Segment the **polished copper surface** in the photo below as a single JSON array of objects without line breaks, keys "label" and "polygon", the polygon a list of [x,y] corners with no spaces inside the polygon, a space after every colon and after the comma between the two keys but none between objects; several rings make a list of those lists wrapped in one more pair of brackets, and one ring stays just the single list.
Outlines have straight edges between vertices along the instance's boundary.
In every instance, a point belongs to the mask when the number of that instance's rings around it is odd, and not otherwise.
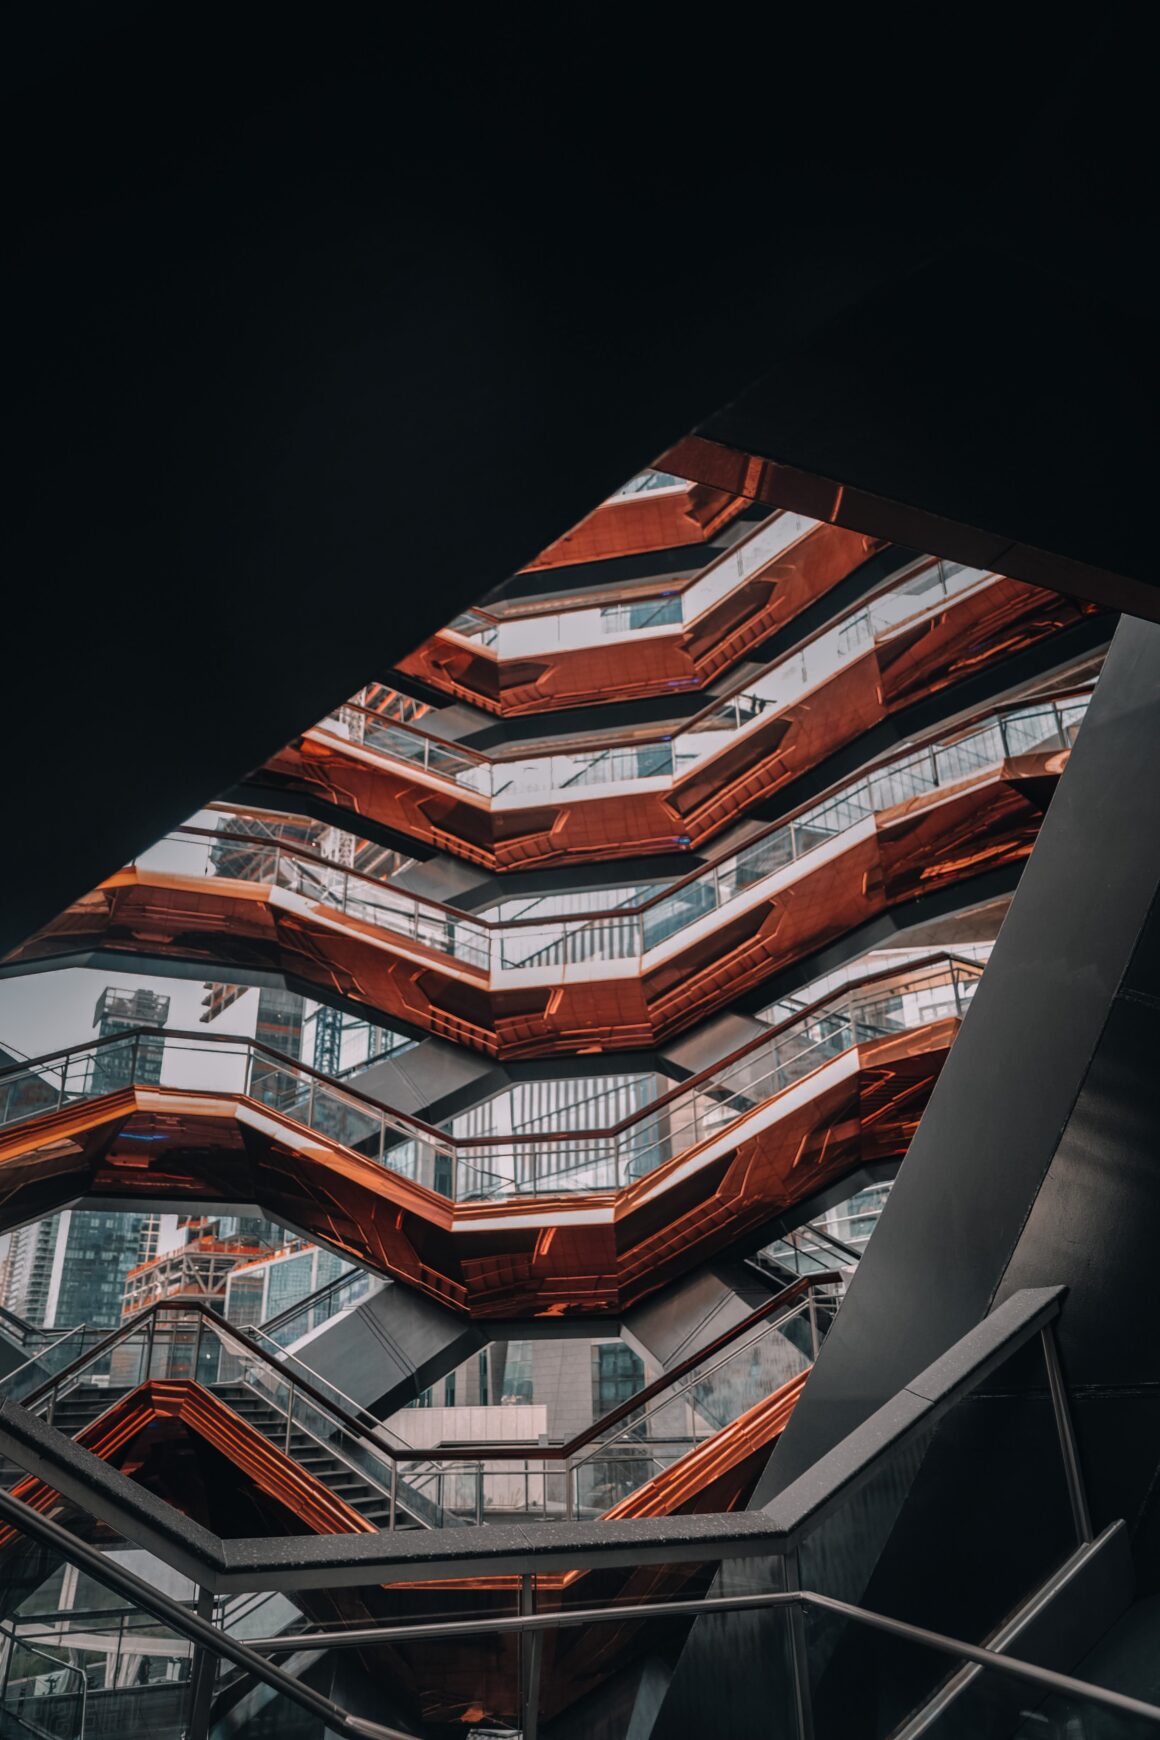
[{"label": "polished copper surface", "polygon": [[707,541],[749,505],[747,500],[711,485],[687,480],[683,487],[614,496],[605,501],[527,564],[523,572],[533,572],[581,563],[634,555]]},{"label": "polished copper surface", "polygon": [[138,1086],[46,1113],[0,1132],[0,1231],[90,1196],[137,1205],[257,1204],[267,1216],[475,1318],[618,1312],[684,1271],[768,1226],[777,1216],[866,1164],[898,1160],[903,1156],[958,1028],[953,1018],[856,1045],[622,1190],[454,1203],[262,1103],[235,1093]]},{"label": "polished copper surface", "polygon": [[656,461],[657,469],[699,479],[705,486],[743,495],[763,505],[796,511],[814,518],[867,533],[907,548],[929,551],[973,567],[995,568],[1033,584],[1073,593],[1097,595],[1115,609],[1130,613],[1151,614],[1136,582],[1114,570],[1011,539],[868,490],[741,450],[697,434],[682,438]]},{"label": "polished copper surface", "polygon": [[831,677],[780,711],[771,711],[724,748],[692,766],[663,789],[579,787],[520,808],[493,807],[487,796],[315,726],[278,752],[254,778],[283,792],[322,800],[494,870],[686,850],[702,845],[730,822],[892,714],[1095,613],[1096,607],[999,577],[843,664]]},{"label": "polished copper surface", "polygon": [[323,904],[257,883],[126,869],[78,902],[8,958],[16,966],[88,952],[200,963],[217,974],[248,968],[278,972],[365,1009],[372,1019],[398,1020],[505,1059],[651,1046],[681,1031],[795,960],[896,906],[979,873],[1018,862],[1029,853],[1068,751],[1020,755],[987,774],[900,804],[797,861],[776,879],[774,891],[755,899],[744,895],[650,950],[644,957],[494,975]]},{"label": "polished copper surface", "polygon": [[[372,1525],[310,1473],[281,1452],[210,1391],[191,1380],[150,1380],[122,1395],[77,1434],[74,1442],[141,1483],[218,1534],[242,1533],[236,1522],[259,1521],[273,1534],[374,1532]],[[47,1483],[31,1475],[13,1485],[12,1494],[44,1514],[53,1514],[65,1503]],[[238,1494],[213,1478],[214,1459],[200,1467],[186,1452],[191,1441],[199,1441],[226,1460],[232,1483],[246,1488],[245,1505],[239,1507]],[[13,1529],[0,1527],[0,1552],[18,1538]]]},{"label": "polished copper surface", "polygon": [[[450,630],[440,631],[398,663],[404,672],[492,712],[508,716],[701,688],[853,571],[882,545],[881,541],[826,524],[816,525],[696,618],[659,633],[604,639],[593,645],[561,647],[516,658],[500,658]],[[588,604],[605,602],[598,594]]]}]

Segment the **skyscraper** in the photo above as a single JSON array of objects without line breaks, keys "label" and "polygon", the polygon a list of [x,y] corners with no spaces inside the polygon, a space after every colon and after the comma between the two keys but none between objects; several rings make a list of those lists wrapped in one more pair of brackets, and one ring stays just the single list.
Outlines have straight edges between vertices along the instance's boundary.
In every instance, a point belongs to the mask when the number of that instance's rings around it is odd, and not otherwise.
[{"label": "skyscraper", "polygon": [[[64,1124],[74,1147],[52,1187],[78,1204],[59,1213],[45,1314],[51,1323],[116,1320],[128,1268],[131,1336],[113,1369],[127,1394],[81,1427],[115,1459],[164,1405],[176,1443],[204,1439],[250,1486],[245,1515],[332,1533],[406,1522],[438,1531],[491,1523],[648,1524],[762,1510],[763,1495],[890,1201],[893,1184],[958,1038],[1089,709],[1114,622],[1089,603],[985,569],[923,555],[680,472],[675,459],[633,479],[558,543],[233,787],[209,827],[190,824],[26,946],[39,968],[85,941],[156,973],[214,969],[205,1040],[184,1041],[180,1082],[164,1071],[165,998],[110,986],[96,1006],[102,1035],[155,1030],[101,1064]],[[406,1637],[374,1683],[415,1728],[526,1732],[526,1656],[507,1633],[492,1653],[456,1638]],[[621,1714],[622,1690],[652,1668],[634,1620],[598,1647],[556,1648],[541,1698],[572,1734]],[[683,1564],[675,1531],[654,1580],[623,1556],[595,1572],[586,1600],[703,1597],[717,1574],[713,1556]],[[484,1577],[474,1559],[433,1575],[444,1618],[497,1616],[526,1571]],[[134,1199],[191,1215],[189,1241],[142,1264]],[[398,1047],[343,1070],[343,1021],[398,1034]],[[414,1618],[429,1597],[414,1567],[366,1615]],[[248,981],[256,990],[254,1042],[217,1033],[214,1020]],[[15,1151],[34,1164],[62,1129],[45,1115],[22,1121]],[[178,1490],[184,1451],[150,1464],[154,1484]],[[304,1058],[304,1000],[326,1013]]]},{"label": "skyscraper", "polygon": [[118,1035],[134,1035],[119,1044],[114,1043],[95,1050],[93,1064],[95,1081],[100,1091],[110,1091],[133,1080],[150,1083],[160,1083],[164,1056],[164,1038],[154,1031],[146,1031],[136,1037],[138,1029],[153,1030],[163,1028],[168,1022],[170,998],[140,987],[107,986],[98,999],[93,1014],[93,1024],[100,1037],[114,1039]]}]

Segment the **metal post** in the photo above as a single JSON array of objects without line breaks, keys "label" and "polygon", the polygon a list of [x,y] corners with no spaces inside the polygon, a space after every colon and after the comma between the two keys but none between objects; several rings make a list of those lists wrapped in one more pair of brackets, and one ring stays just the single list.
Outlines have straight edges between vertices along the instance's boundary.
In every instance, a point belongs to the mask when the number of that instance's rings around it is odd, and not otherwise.
[{"label": "metal post", "polygon": [[293,1405],[295,1386],[291,1382],[288,1387],[286,1421],[283,1449],[285,1455],[289,1458],[292,1427]]},{"label": "metal post", "polygon": [[807,1305],[812,1359],[816,1362],[818,1356],[820,1343],[817,1313],[816,1294],[812,1285],[807,1295]]},{"label": "metal post", "polygon": [[575,1518],[575,1497],[573,1476],[574,1472],[573,1464],[569,1458],[564,1465],[565,1492],[564,1497],[566,1519],[570,1521]]},{"label": "metal post", "polygon": [[148,1381],[152,1376],[153,1357],[156,1325],[156,1312],[150,1312],[147,1335],[144,1380]]},{"label": "metal post", "polygon": [[397,1496],[399,1477],[399,1466],[397,1460],[392,1460],[392,1473],[388,1525],[389,1532],[394,1532],[396,1528],[397,1512]]},{"label": "metal post", "polygon": [[[191,1670],[187,1740],[208,1740],[210,1715],[217,1671],[217,1657],[203,1646],[194,1647]],[[212,1623],[214,1615],[214,1599],[212,1591],[203,1587],[198,1590],[196,1611],[199,1618]]]},{"label": "metal post", "polygon": [[[797,1740],[814,1740],[811,1687],[804,1610],[800,1603],[794,1602],[787,1609],[788,1637]],[[797,1551],[782,1558],[785,1589],[789,1591],[800,1589],[800,1575]]]},{"label": "metal post", "polygon": [[483,1487],[484,1465],[481,1461],[477,1469],[477,1477],[476,1510],[475,1521],[477,1525],[482,1525],[484,1518],[484,1492]]},{"label": "metal post", "polygon": [[195,1383],[199,1381],[200,1365],[204,1321],[200,1310],[195,1313],[196,1329],[192,1377]]},{"label": "metal post", "polygon": [[1050,1394],[1070,1503],[1078,1541],[1082,1546],[1091,1543],[1094,1537],[1091,1519],[1068,1400],[1052,1323],[1047,1323],[1040,1332]]},{"label": "metal post", "polygon": [[[543,1632],[537,1629],[521,1638],[520,1657],[522,1719],[521,1726],[522,1740],[537,1740],[543,1637]],[[535,1611],[535,1578],[529,1574],[521,1578],[521,1614],[531,1616]]]}]

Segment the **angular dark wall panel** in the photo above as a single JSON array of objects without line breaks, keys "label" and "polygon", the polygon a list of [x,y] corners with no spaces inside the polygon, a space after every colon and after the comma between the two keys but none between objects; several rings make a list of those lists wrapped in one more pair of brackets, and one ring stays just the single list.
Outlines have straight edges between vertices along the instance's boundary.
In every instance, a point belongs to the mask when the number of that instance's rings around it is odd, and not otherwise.
[{"label": "angular dark wall panel", "polygon": [[[1112,1277],[1142,1212],[1160,1225],[1160,1166],[1149,1180],[1145,1203],[1126,1187],[1139,1173],[1132,1157],[1116,1153],[1120,1135],[1141,1119],[1160,1136],[1137,1092],[1147,1086],[1125,1062],[1114,1090],[1104,1087],[1106,1063],[1086,1081],[1153,904],[1160,860],[1160,627],[1127,619],[1119,629],[1092,705],[956,1046],[940,1079],[876,1233],[758,1495],[770,1499],[971,1326],[1007,1287],[1078,1281],[1093,1260]],[[1087,1170],[1087,1195],[1070,1194],[1054,1176],[1042,1215],[1028,1219],[1054,1160],[1067,1167],[1083,1128],[1104,1153],[1099,1174]],[[1064,1343],[1091,1332],[1112,1339],[1106,1297],[1079,1295],[1064,1312]]]}]

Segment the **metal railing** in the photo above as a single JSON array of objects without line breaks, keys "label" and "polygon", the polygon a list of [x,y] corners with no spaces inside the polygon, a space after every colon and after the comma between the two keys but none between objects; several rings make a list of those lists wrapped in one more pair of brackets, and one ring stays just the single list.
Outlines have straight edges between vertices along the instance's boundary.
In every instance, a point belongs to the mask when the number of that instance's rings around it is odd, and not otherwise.
[{"label": "metal railing", "polygon": [[729,1427],[754,1406],[769,1399],[788,1379],[802,1374],[813,1361],[839,1301],[843,1277],[832,1271],[810,1275],[782,1289],[757,1309],[563,1443],[529,1447],[502,1443],[483,1448],[443,1446],[398,1457],[411,1468],[410,1483],[430,1496],[444,1516],[483,1523],[489,1514],[519,1515],[521,1521],[559,1517],[594,1520]]},{"label": "metal railing", "polygon": [[349,740],[507,807],[543,800],[545,794],[571,787],[682,777],[693,766],[722,751],[763,716],[782,709],[834,675],[843,664],[935,614],[950,601],[1000,582],[1002,576],[936,560],[896,581],[869,602],[770,665],[760,678],[721,700],[712,702],[688,725],[675,734],[635,745],[624,743],[537,756],[494,758],[449,743],[417,727],[390,722],[346,703],[313,729]]},{"label": "metal railing", "polygon": [[[794,1283],[562,1444],[411,1447],[328,1380],[253,1330],[238,1329],[202,1301],[158,1301],[59,1369],[45,1371],[37,1359],[0,1382],[0,1399],[11,1399],[52,1424],[60,1402],[100,1374],[119,1396],[146,1381],[195,1381],[207,1389],[241,1387],[276,1413],[278,1424],[254,1427],[287,1456],[301,1435],[326,1450],[390,1505],[385,1527],[392,1532],[401,1514],[429,1528],[517,1510],[524,1519],[597,1515],[721,1430],[813,1360],[836,1306],[841,1275],[825,1271]],[[786,1334],[791,1325],[801,1325],[802,1335]]]},{"label": "metal railing", "polygon": [[[1094,1537],[1053,1331],[1064,1288],[1022,1290],[1001,1305],[761,1512],[612,1523],[600,1528],[564,1523],[492,1551],[485,1548],[486,1531],[459,1530],[423,1556],[423,1577],[445,1585],[449,1577],[512,1577],[520,1591],[520,1612],[403,1623],[316,1627],[295,1636],[240,1640],[211,1624],[214,1589],[348,1588],[415,1579],[415,1559],[377,1537],[292,1537],[288,1557],[281,1542],[200,1540],[202,1532],[182,1518],[180,1550],[159,1530],[146,1496],[109,1470],[88,1481],[68,1464],[49,1431],[0,1410],[0,1440],[14,1454],[37,1458],[66,1497],[180,1567],[197,1563],[206,1597],[206,1615],[190,1613],[151,1585],[12,1496],[0,1491],[0,1519],[187,1637],[197,1652],[190,1727],[191,1740],[205,1740],[212,1699],[214,1660],[226,1660],[354,1740],[399,1740],[399,1732],[348,1714],[278,1667],[275,1658],[306,1646],[341,1649],[445,1638],[525,1638],[513,1694],[523,1740],[534,1740],[541,1710],[542,1634],[555,1628],[766,1611],[784,1616],[785,1658],[750,1643],[752,1671],[773,1680],[786,1731],[804,1740],[813,1734],[812,1700],[821,1664],[810,1648],[801,1617],[811,1611],[870,1629],[1046,1694],[1085,1701],[1093,1707],[1160,1727],[1160,1707],[1019,1658],[1002,1639],[1020,1635],[1005,1623],[979,1643],[871,1610],[801,1580],[801,1551],[827,1523],[905,1456],[903,1491],[913,1479],[913,1454],[952,1411],[1024,1346],[1037,1339],[1043,1355],[1055,1437],[1068,1495],[1074,1539],[1048,1571],[1033,1580],[1021,1610],[1032,1613],[1066,1577],[1093,1559],[1122,1524]],[[536,1611],[538,1576],[572,1570],[722,1564],[752,1564],[763,1586],[699,1599],[632,1601]],[[969,1681],[961,1672],[938,1695],[941,1707]],[[954,1573],[936,1549],[931,1560],[948,1579]]]},{"label": "metal railing", "polygon": [[[18,1722],[46,1740],[83,1740],[86,1714],[87,1680],[82,1669],[31,1642],[11,1623],[0,1618],[0,1641],[3,1645],[3,1665],[0,1674],[0,1711],[15,1717]],[[34,1658],[35,1671],[13,1674],[14,1662],[19,1670],[21,1654]]]},{"label": "metal railing", "polygon": [[[828,1222],[808,1221],[772,1241],[757,1254],[761,1266],[774,1265],[780,1271],[802,1276],[822,1269],[857,1266],[884,1207],[887,1186],[881,1186],[879,1199],[873,1203],[844,1213],[840,1209],[831,1213]],[[834,1225],[840,1226],[845,1236],[840,1238],[834,1231]]]},{"label": "metal railing", "polygon": [[606,588],[598,601],[591,594],[551,600],[516,600],[504,607],[475,606],[454,619],[441,633],[461,639],[499,659],[599,645],[605,637],[636,633],[643,629],[693,623],[816,528],[819,522],[788,510],[778,510],[686,582],[669,582],[662,593],[638,585],[615,592],[610,604]]},{"label": "metal railing", "polygon": [[366,1270],[355,1268],[338,1275],[302,1299],[294,1302],[261,1322],[257,1327],[265,1339],[282,1349],[290,1348],[296,1341],[359,1303],[383,1284],[381,1278]]},{"label": "metal railing", "polygon": [[60,1402],[98,1377],[117,1395],[148,1381],[195,1381],[210,1390],[240,1386],[278,1416],[274,1429],[255,1427],[265,1439],[289,1457],[296,1438],[304,1435],[333,1456],[389,1505],[389,1529],[395,1529],[400,1514],[427,1527],[442,1521],[423,1490],[409,1486],[399,1475],[399,1463],[413,1460],[407,1446],[321,1374],[305,1367],[271,1341],[267,1348],[261,1330],[245,1330],[230,1324],[202,1300],[161,1300],[149,1306],[62,1365],[36,1357],[0,1381],[0,1398],[11,1398],[53,1424]]},{"label": "metal railing", "polygon": [[[720,1062],[607,1129],[457,1138],[389,1108],[247,1037],[150,1029],[96,1040],[0,1072],[0,1129],[141,1084],[157,1087],[165,1065],[181,1061],[180,1086],[250,1099],[434,1193],[462,1202],[625,1190],[692,1148],[725,1134],[756,1114],[776,1115],[775,1101],[783,1091],[863,1043],[963,1015],[982,973],[980,964],[944,954],[868,975],[771,1028]],[[201,1061],[191,1072],[190,1053]]]},{"label": "metal railing", "polygon": [[[1071,748],[1091,696],[1088,691],[1062,702],[1050,701],[1007,710],[960,729],[948,741],[901,753],[781,823],[773,824],[739,848],[631,907],[612,907],[571,918],[548,915],[492,920],[471,915],[333,862],[297,844],[193,826],[180,828],[133,861],[143,869],[222,879],[214,848],[229,844],[230,878],[277,887],[478,970],[493,981],[514,973],[558,974],[570,968],[590,969],[594,963],[638,960],[700,920],[743,901],[766,898],[771,882],[792,866],[894,806],[982,776],[1017,755]],[[653,749],[614,748],[601,753],[607,758],[652,756]]]}]

